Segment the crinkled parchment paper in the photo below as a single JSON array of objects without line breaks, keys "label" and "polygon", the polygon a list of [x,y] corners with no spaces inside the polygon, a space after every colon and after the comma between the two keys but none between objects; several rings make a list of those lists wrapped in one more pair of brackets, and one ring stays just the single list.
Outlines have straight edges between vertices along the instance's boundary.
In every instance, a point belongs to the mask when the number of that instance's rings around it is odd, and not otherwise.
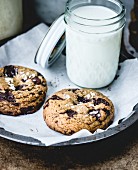
[{"label": "crinkled parchment paper", "polygon": [[[19,36],[14,39],[10,41],[0,48],[0,65],[1,67],[8,64],[14,64],[21,65],[35,69],[43,74],[47,80],[48,84],[48,91],[47,96],[48,96],[63,88],[77,87],[71,83],[66,74],[65,60],[65,56],[62,55],[54,64],[53,66],[47,69],[43,69],[38,65],[34,64],[34,58],[37,50],[48,29],[48,27],[43,24],[40,24],[28,32]],[[129,117],[132,111],[134,106],[138,103],[138,59],[131,59],[124,62],[120,64],[120,69],[117,74],[117,78],[111,85],[106,88],[100,89],[101,92],[109,97],[113,101],[115,108],[115,116],[113,124],[108,128],[118,125],[118,121],[123,118]],[[10,132],[21,135],[34,138],[39,140],[46,145],[50,145],[69,140],[73,138],[79,137],[83,137],[88,136],[93,134],[86,130],[82,130],[70,136],[66,136],[52,130],[48,128],[43,119],[42,113],[43,109],[41,108],[40,110],[33,114],[14,117],[4,115],[0,115],[0,127]],[[102,130],[98,130],[96,133],[102,132]]]}]

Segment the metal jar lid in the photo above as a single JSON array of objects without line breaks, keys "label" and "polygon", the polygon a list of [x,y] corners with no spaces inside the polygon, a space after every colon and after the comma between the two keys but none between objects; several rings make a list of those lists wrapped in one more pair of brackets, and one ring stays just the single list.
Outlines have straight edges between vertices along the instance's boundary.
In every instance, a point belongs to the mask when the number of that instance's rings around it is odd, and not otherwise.
[{"label": "metal jar lid", "polygon": [[39,64],[44,68],[46,68],[52,65],[61,54],[65,46],[65,30],[64,15],[61,15],[51,26],[49,29],[48,33],[45,36],[37,51],[35,58],[35,63]]}]

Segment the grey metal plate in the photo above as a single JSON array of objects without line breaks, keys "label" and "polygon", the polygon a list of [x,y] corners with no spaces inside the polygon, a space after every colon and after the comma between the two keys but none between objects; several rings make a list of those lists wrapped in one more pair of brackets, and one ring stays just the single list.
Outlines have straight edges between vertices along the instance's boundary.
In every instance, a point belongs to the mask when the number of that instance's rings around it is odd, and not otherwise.
[{"label": "grey metal plate", "polygon": [[[82,144],[95,142],[109,137],[114,135],[124,130],[130,126],[138,120],[138,103],[133,109],[132,113],[133,112],[129,118],[122,120],[120,120],[118,125],[105,131],[104,132],[89,136],[89,137],[76,138],[69,141],[51,145],[56,147],[59,146],[68,146]],[[134,1],[124,0],[122,0],[124,3],[126,7],[127,11],[127,21],[125,30],[124,43],[122,47],[122,56],[121,61],[123,61],[126,59],[133,58],[134,55],[134,57],[138,57],[138,53],[135,47],[136,46],[137,48],[137,42],[135,42],[135,46],[128,42],[129,31],[130,33],[132,32],[134,28],[132,27],[132,30],[129,30],[131,27],[129,27],[129,23],[131,22],[131,17],[130,15],[132,11],[135,7],[134,5]],[[41,146],[46,146],[38,140],[30,137],[18,135],[13,133],[9,132],[2,128],[0,128],[0,137],[1,137],[14,141],[30,145]],[[133,56],[131,55],[132,48],[134,49]],[[137,35],[134,36],[138,36],[138,33]],[[127,50],[126,48],[127,46]]]}]

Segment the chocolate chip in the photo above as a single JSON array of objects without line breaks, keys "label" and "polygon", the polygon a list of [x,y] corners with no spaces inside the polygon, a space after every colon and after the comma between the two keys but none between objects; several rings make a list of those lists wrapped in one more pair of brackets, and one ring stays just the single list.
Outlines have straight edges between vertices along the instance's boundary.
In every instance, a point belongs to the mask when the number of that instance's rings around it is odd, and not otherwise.
[{"label": "chocolate chip", "polygon": [[38,72],[37,71],[37,76],[42,76],[42,74]]},{"label": "chocolate chip", "polygon": [[78,103],[74,101],[72,101],[73,106],[74,105],[77,105]]},{"label": "chocolate chip", "polygon": [[107,106],[109,106],[109,103],[104,99],[100,98],[96,99],[94,97],[93,102],[95,106],[101,104],[102,103],[106,105]]},{"label": "chocolate chip", "polygon": [[71,135],[75,133],[75,131],[71,130],[69,133],[69,135]]},{"label": "chocolate chip", "polygon": [[41,95],[43,94],[43,91],[39,91],[38,94]]},{"label": "chocolate chip", "polygon": [[46,82],[42,82],[42,86],[46,87]]},{"label": "chocolate chip", "polygon": [[89,99],[79,96],[77,96],[77,100],[78,102],[87,103],[91,101],[91,99]]},{"label": "chocolate chip", "polygon": [[26,79],[22,79],[21,78],[22,82],[26,82]]},{"label": "chocolate chip", "polygon": [[36,76],[31,80],[35,83],[34,84],[38,85],[41,84],[41,80]]},{"label": "chocolate chip", "polygon": [[8,93],[7,97],[7,101],[11,102],[15,102],[15,101],[14,97],[12,93]]},{"label": "chocolate chip", "polygon": [[51,100],[62,100],[64,99],[56,95],[54,95],[50,98],[48,99]]},{"label": "chocolate chip", "polygon": [[25,107],[20,109],[22,115],[23,114],[29,114],[33,112],[34,110],[34,106],[28,106],[30,107]]},{"label": "chocolate chip", "polygon": [[70,109],[68,110],[67,110],[64,112],[59,114],[65,114],[66,113],[69,117],[73,117],[76,113],[77,115],[77,112]]},{"label": "chocolate chip", "polygon": [[49,100],[64,100],[64,99],[56,95],[53,95],[52,97],[47,100],[44,106],[44,109],[49,106]]},{"label": "chocolate chip", "polygon": [[80,89],[76,88],[74,89],[68,89],[68,91],[72,91],[74,93],[78,90]]},{"label": "chocolate chip", "polygon": [[18,69],[13,66],[14,65],[8,65],[10,66],[5,66],[4,69],[4,76],[13,78],[15,76],[18,74]]},{"label": "chocolate chip", "polygon": [[9,101],[10,102],[15,102],[15,100],[14,96],[11,92],[7,91],[4,93],[0,92],[0,101],[5,100]]},{"label": "chocolate chip", "polygon": [[17,91],[20,90],[25,86],[27,85],[17,85],[19,86],[15,86],[15,90]]},{"label": "chocolate chip", "polygon": [[104,108],[105,109],[102,109],[106,114],[108,117],[110,115],[110,111]]}]

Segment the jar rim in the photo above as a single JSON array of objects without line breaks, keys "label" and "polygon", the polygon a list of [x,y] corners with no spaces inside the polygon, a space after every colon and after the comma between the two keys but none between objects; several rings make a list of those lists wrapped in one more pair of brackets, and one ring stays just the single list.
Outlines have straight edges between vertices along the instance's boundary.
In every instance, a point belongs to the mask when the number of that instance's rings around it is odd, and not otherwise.
[{"label": "jar rim", "polygon": [[[119,0],[106,0],[114,3],[116,3],[114,2],[118,3],[121,8],[120,12],[116,15],[116,16],[103,19],[98,19],[86,18],[81,16],[75,15],[77,14],[72,13],[71,9],[69,7],[69,3],[73,0],[68,0],[66,6],[66,13],[70,16],[74,16],[72,17],[78,18],[84,20],[97,22],[104,21],[110,21],[115,19],[121,16],[122,19],[125,15],[126,11],[126,9],[123,3]],[[97,5],[100,6],[102,5]],[[105,7],[104,5],[103,7]]]}]

